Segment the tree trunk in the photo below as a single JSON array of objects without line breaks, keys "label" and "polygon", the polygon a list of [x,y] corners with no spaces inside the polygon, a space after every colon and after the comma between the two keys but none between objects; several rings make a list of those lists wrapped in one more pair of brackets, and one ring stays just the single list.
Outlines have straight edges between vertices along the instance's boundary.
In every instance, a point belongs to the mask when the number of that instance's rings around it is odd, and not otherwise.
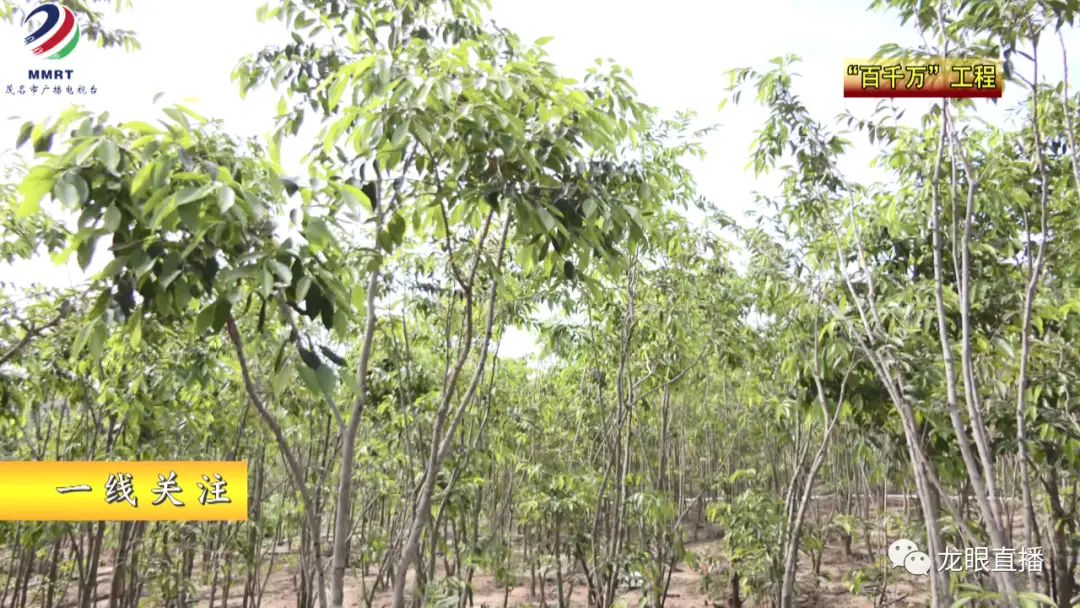
[{"label": "tree trunk", "polygon": [[788,541],[784,557],[784,572],[782,581],[780,603],[782,608],[792,608],[794,604],[794,591],[802,526],[807,508],[812,494],[817,473],[824,463],[831,437],[843,407],[844,390],[847,379],[846,374],[831,420],[829,417],[824,390],[817,368],[817,353],[815,350],[815,365],[814,378],[817,389],[818,400],[824,417],[828,421],[821,444],[806,475],[799,503],[787,535]]},{"label": "tree trunk", "polygon": [[[449,452],[454,435],[467,407],[475,394],[485,369],[487,355],[493,331],[498,280],[493,276],[488,299],[486,328],[472,380],[445,432],[443,428],[447,420],[451,403],[460,373],[468,359],[472,346],[473,330],[471,290],[480,258],[479,248],[468,281],[461,286],[466,288],[465,333],[459,358],[446,381],[443,397],[436,415],[429,456],[413,520],[408,529],[408,536],[400,558],[394,580],[393,608],[404,608],[406,580],[409,568],[417,558],[421,535],[430,518],[432,497],[437,476],[442,464]],[[511,220],[508,216],[504,222],[495,267],[501,268]],[[484,242],[494,211],[489,215],[479,242]]]},{"label": "tree trunk", "polygon": [[342,608],[344,604],[344,579],[348,555],[348,541],[351,530],[352,492],[352,480],[355,457],[354,453],[356,438],[362,413],[366,405],[367,395],[367,374],[374,336],[376,321],[375,308],[379,274],[379,270],[373,270],[369,279],[366,297],[366,319],[362,346],[356,374],[357,394],[342,440],[341,467],[337,500],[332,552],[333,558],[331,581],[331,608]]}]

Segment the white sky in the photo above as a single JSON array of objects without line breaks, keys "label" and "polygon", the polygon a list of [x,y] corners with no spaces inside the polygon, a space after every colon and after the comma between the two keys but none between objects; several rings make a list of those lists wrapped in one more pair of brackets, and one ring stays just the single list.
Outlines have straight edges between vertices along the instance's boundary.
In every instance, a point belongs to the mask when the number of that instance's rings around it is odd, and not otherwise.
[{"label": "white sky", "polygon": [[[764,121],[765,113],[748,102],[716,112],[727,85],[725,70],[746,66],[762,68],[775,56],[793,52],[803,58],[797,90],[817,119],[830,121],[845,108],[868,117],[877,100],[845,100],[842,95],[842,59],[869,56],[883,43],[917,44],[914,33],[893,15],[866,11],[869,0],[760,0],[756,2],[720,2],[716,0],[667,0],[664,4],[642,0],[493,0],[492,18],[529,40],[553,35],[547,49],[565,75],[580,78],[597,57],[612,58],[634,72],[633,83],[644,101],[669,113],[688,108],[698,111],[702,125],[718,122],[723,126],[706,142],[707,160],[691,163],[701,193],[738,218],[752,207],[754,190],[768,190],[768,182],[758,182],[745,167],[754,130]],[[289,38],[278,21],[259,25],[254,11],[263,0],[188,0],[183,3],[135,0],[134,8],[107,15],[109,26],[134,30],[143,48],[137,52],[96,48],[85,41],[63,61],[50,62],[31,57],[22,45],[23,29],[0,25],[0,118],[19,117],[0,122],[0,162],[6,163],[21,122],[54,116],[73,101],[67,96],[18,97],[4,94],[7,84],[26,83],[27,67],[57,67],[74,70],[73,84],[97,85],[98,95],[79,100],[90,110],[108,110],[116,120],[155,120],[161,113],[151,102],[156,92],[166,93],[160,104],[195,97],[192,107],[206,116],[223,119],[228,130],[239,135],[265,135],[271,124],[277,96],[266,88],[241,100],[229,75],[241,56]],[[76,266],[56,267],[46,259],[0,269],[4,280],[68,285],[82,280]],[[863,143],[845,168],[858,181],[882,178],[866,168],[872,150]],[[534,351],[533,336],[517,330],[506,335],[500,353],[512,356]],[[1001,119],[1003,109],[1017,101],[1017,88],[1006,87],[1005,101],[996,106],[981,101],[987,120]],[[1060,80],[1060,52],[1055,43],[1044,51],[1043,69],[1053,80]],[[1067,37],[1074,74],[1080,72],[1080,38],[1075,30]],[[305,140],[283,150],[284,164],[296,163],[308,145]],[[909,108],[906,117],[915,120],[931,102],[924,100],[898,100]],[[1075,77],[1070,88],[1080,89]]]}]

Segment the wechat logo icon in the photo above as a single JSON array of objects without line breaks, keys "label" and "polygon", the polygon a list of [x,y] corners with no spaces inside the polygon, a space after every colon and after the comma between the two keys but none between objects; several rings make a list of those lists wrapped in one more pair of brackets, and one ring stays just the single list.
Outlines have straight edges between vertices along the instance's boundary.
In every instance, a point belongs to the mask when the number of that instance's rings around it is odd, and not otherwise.
[{"label": "wechat logo icon", "polygon": [[906,539],[899,539],[892,543],[887,551],[890,562],[896,567],[901,567],[911,574],[918,576],[927,576],[931,568],[931,560],[927,554],[919,550],[917,546],[913,541]]}]

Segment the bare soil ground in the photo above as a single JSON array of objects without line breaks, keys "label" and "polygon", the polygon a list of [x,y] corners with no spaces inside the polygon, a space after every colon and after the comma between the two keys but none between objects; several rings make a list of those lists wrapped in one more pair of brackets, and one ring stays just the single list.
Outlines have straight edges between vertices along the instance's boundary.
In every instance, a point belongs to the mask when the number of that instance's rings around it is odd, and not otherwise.
[{"label": "bare soil ground", "polygon": [[[842,580],[844,575],[859,566],[859,562],[868,563],[863,555],[855,551],[851,559],[846,558],[841,547],[828,547],[824,553],[820,577],[815,584],[810,562],[805,556],[801,559],[798,585],[799,607],[817,607],[860,608],[873,606],[872,600],[850,593]],[[665,606],[669,608],[696,608],[727,605],[727,590],[710,598],[704,591],[702,585],[703,574],[682,564],[673,573]],[[262,608],[294,608],[296,603],[293,587],[294,573],[287,567],[278,569],[276,565],[265,592]],[[888,597],[891,607],[926,606],[926,580],[903,573],[890,587]],[[478,607],[499,608],[503,606],[505,590],[493,577],[481,572],[474,575],[474,605]],[[536,595],[530,595],[528,574],[509,590],[506,606],[540,606],[539,581]],[[361,587],[356,576],[346,579],[346,608],[360,608]],[[570,602],[571,606],[586,606],[587,592],[582,577],[575,576]],[[699,555],[719,555],[719,540],[707,540],[691,544],[690,550]],[[546,605],[557,606],[558,600],[554,575],[549,575],[546,584]],[[375,596],[374,606],[380,608],[391,605],[390,591],[380,591]],[[630,606],[636,606],[641,596],[640,590],[629,590],[620,597]],[[228,608],[238,608],[240,604],[238,596],[235,603],[231,601]],[[745,606],[768,606],[746,601]],[[198,606],[210,608],[205,598]],[[369,586],[373,583],[374,575],[364,581]],[[725,583],[730,579],[725,575],[718,580]]]},{"label": "bare soil ground", "polygon": [[[861,542],[857,542],[849,557],[835,537],[830,537],[824,549],[819,576],[813,574],[811,556],[800,554],[796,605],[801,607],[873,608],[874,603],[870,598],[850,592],[844,580],[858,569],[872,566],[874,557],[880,556],[885,539],[875,534],[873,550],[879,555],[868,556]],[[696,556],[697,570],[680,563],[672,575],[665,606],[669,608],[730,606],[730,575],[722,551],[720,530],[706,525],[700,528],[696,539],[687,543],[687,549]],[[520,574],[516,583],[508,591],[488,573],[479,570],[473,577],[473,605],[477,608],[503,608],[505,595],[507,607],[559,605],[554,572],[548,573],[545,584],[546,598],[541,598],[539,575],[536,584],[536,593],[530,593],[530,578],[518,551],[514,570]],[[282,544],[272,550],[277,554],[264,591],[261,608],[294,608],[296,604],[297,555]],[[894,570],[882,605],[898,608],[928,605],[928,579]],[[223,605],[220,583],[214,606],[210,606],[209,590],[204,586],[193,605],[203,608],[242,608],[243,579],[234,581],[229,591],[227,606]],[[571,588],[570,606],[586,606],[587,592],[584,577],[578,573],[564,574],[564,588]],[[108,555],[99,566],[99,599],[96,608],[107,608],[112,569]],[[361,608],[362,588],[360,578],[351,572],[346,578],[345,607]],[[620,596],[627,606],[637,606],[643,590],[627,589]],[[391,606],[391,591],[381,589],[374,597],[374,607]],[[743,606],[764,608],[771,605],[744,598]],[[144,597],[140,606],[152,607],[159,606],[152,597]],[[364,576],[363,588],[370,589],[376,576]],[[74,599],[74,589],[70,588],[63,605],[70,605]],[[41,598],[37,596],[35,605],[41,605]],[[440,564],[438,576],[444,575]]]},{"label": "bare soil ground", "polygon": [[[900,568],[889,572],[889,583],[883,595],[872,588],[857,595],[849,590],[846,579],[859,569],[874,569],[875,560],[883,556],[888,539],[878,527],[872,534],[872,549],[876,555],[868,555],[864,541],[857,540],[849,557],[836,536],[829,536],[823,551],[819,576],[814,575],[810,555],[800,553],[796,605],[800,608],[874,608],[876,598],[879,606],[891,608],[925,607],[929,605],[929,579],[908,574]],[[730,605],[730,577],[722,550],[721,531],[714,526],[704,525],[698,530],[697,539],[687,543],[687,549],[697,557],[698,571],[680,563],[673,574],[665,604],[666,608],[721,607]],[[505,594],[507,607],[536,606],[558,606],[558,598],[554,574],[548,574],[545,585],[546,597],[540,598],[538,579],[536,594],[530,594],[529,574],[518,562],[515,571],[524,573],[506,595],[506,589],[487,573],[478,571],[473,577],[474,592],[473,603],[476,608],[503,608]],[[294,608],[296,604],[294,585],[295,571],[278,558],[269,579],[261,608]],[[574,573],[570,606],[587,606],[587,592],[583,575]],[[346,608],[360,608],[361,586],[358,577],[349,576],[346,581]],[[239,589],[233,589],[228,607],[211,607],[206,597],[197,605],[201,608],[241,608]],[[714,578],[722,589],[708,593],[704,585],[708,568],[707,563],[712,563]],[[375,595],[373,608],[381,608],[392,605],[390,591],[380,591]],[[630,607],[636,606],[641,597],[641,590],[627,590],[619,597]],[[820,522],[826,518],[827,504],[818,503],[808,518]],[[1013,512],[1014,542],[1020,542],[1021,514]],[[743,606],[750,608],[771,608],[771,604],[743,598]],[[902,515],[905,509],[902,502],[888,505],[890,514]],[[365,586],[369,589],[374,580],[374,575],[365,577]]]},{"label": "bare soil ground", "polygon": [[[672,576],[665,606],[669,608],[696,608],[729,606],[730,578],[722,553],[718,530],[703,527],[697,541],[690,542],[687,547],[698,559],[700,570],[695,570],[684,564],[678,565]],[[840,546],[827,546],[823,554],[820,576],[815,582],[810,557],[801,555],[797,590],[799,607],[873,608],[871,599],[850,593],[844,582],[844,577],[860,566],[870,565],[870,561],[864,553],[855,550],[849,559]],[[506,607],[537,606],[541,604],[539,575],[535,594],[531,594],[528,574],[521,576],[509,592],[490,575],[479,570],[473,577],[474,592],[473,603],[476,608],[502,608],[506,596]],[[282,545],[276,548],[277,557],[265,589],[261,608],[295,608],[297,568],[289,564],[296,563],[295,554]],[[927,580],[897,572],[896,579],[889,587],[887,601],[889,606],[901,608],[927,605]],[[243,580],[234,582],[228,596],[228,606],[222,606],[220,586],[213,607],[210,606],[208,589],[203,589],[194,605],[200,608],[242,608]],[[345,608],[360,608],[362,593],[359,576],[346,575]],[[573,581],[570,606],[587,606],[587,592],[584,579],[579,573],[563,577]],[[99,570],[99,599],[96,608],[107,608],[112,567],[104,562]],[[558,597],[554,574],[549,574],[545,586],[547,606],[558,606]],[[703,583],[709,568],[710,563],[716,581],[721,587],[720,592],[707,593]],[[641,598],[641,590],[627,590],[619,597],[630,607],[636,606]],[[374,597],[374,608],[392,605],[390,590],[380,590]],[[744,606],[765,608],[770,604],[744,599]],[[369,590],[375,579],[373,574],[365,577],[364,584]],[[143,597],[143,606],[158,606],[151,597]],[[74,594],[69,592],[68,602],[74,601]],[[571,586],[565,581],[564,589]]]},{"label": "bare soil ground", "polygon": [[[849,559],[841,546],[827,546],[823,554],[820,576],[815,582],[810,558],[802,554],[797,586],[799,607],[873,608],[871,599],[850,593],[844,582],[844,576],[859,567],[872,564],[865,553],[854,550]],[[718,530],[703,527],[697,541],[688,543],[688,549],[704,561],[711,557],[721,573],[717,579],[725,588],[710,597],[703,588],[703,573],[680,563],[673,574],[665,606],[669,608],[696,608],[728,605],[729,577],[724,567]],[[901,608],[927,605],[928,580],[904,573],[895,573],[896,579],[890,584],[886,599],[889,606]],[[265,591],[262,608],[294,608],[296,604],[293,584],[295,573],[292,568],[275,566]],[[478,608],[502,608],[506,589],[487,573],[477,572],[473,578],[474,590],[473,603]],[[539,579],[535,595],[530,594],[529,577],[526,572],[510,590],[506,600],[507,607],[540,606]],[[346,608],[360,608],[361,586],[357,577],[349,576],[346,581]],[[587,592],[582,575],[574,575],[570,606],[587,606]],[[559,605],[554,574],[549,574],[545,585],[547,606]],[[636,606],[641,597],[641,590],[628,590],[619,597],[629,606]],[[392,604],[389,590],[375,594],[374,608],[382,608]],[[233,590],[228,608],[240,608],[238,590]],[[744,598],[744,606],[764,608],[770,604],[753,602]],[[367,589],[374,582],[374,575],[364,578]],[[205,598],[197,605],[201,608],[211,608]]]}]

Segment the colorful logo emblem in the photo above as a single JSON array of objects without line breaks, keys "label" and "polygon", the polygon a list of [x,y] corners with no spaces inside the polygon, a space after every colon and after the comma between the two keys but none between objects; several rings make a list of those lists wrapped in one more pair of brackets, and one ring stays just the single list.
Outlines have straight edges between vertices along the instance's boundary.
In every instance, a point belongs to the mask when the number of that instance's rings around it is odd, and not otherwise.
[{"label": "colorful logo emblem", "polygon": [[72,10],[55,3],[47,3],[39,6],[29,13],[23,21],[24,25],[28,23],[37,15],[44,15],[45,19],[35,31],[25,39],[25,44],[30,48],[33,55],[38,56],[46,55],[48,60],[58,60],[70,54],[78,44],[80,36],[80,29]]}]

